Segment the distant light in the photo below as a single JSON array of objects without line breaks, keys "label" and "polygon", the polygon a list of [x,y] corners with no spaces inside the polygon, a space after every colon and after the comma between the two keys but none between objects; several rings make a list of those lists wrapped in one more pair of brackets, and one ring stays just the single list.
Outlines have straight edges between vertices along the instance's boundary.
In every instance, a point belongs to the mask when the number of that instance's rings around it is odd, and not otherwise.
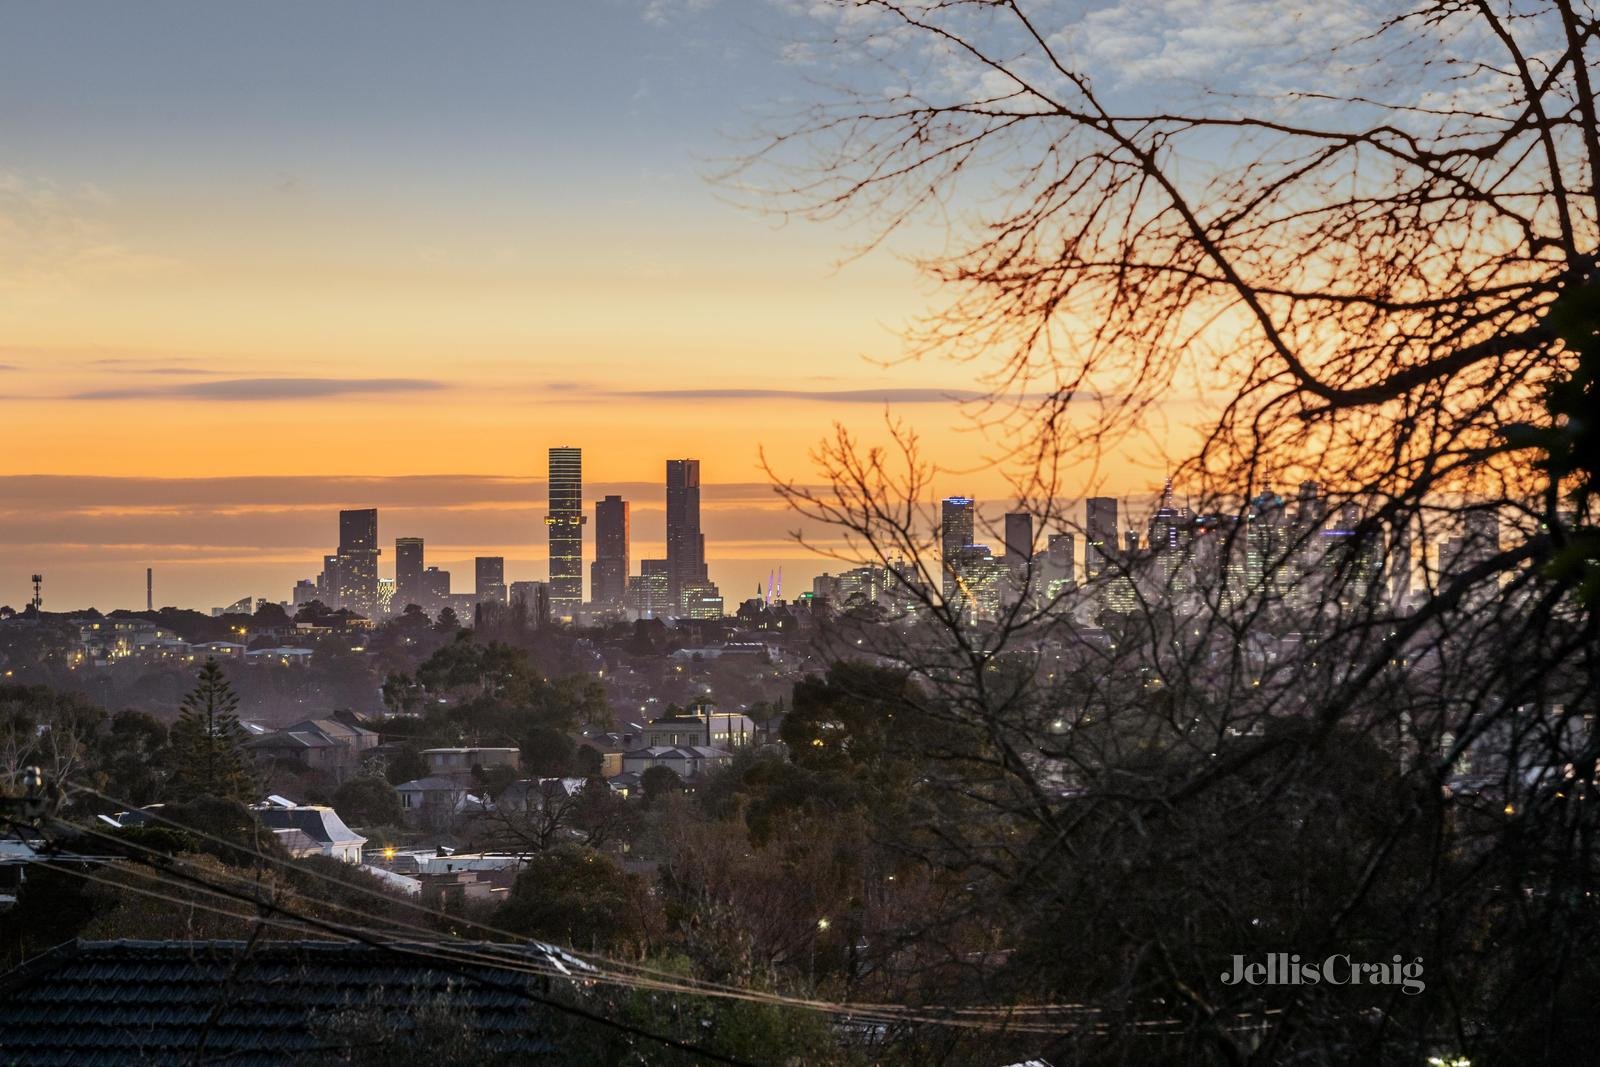
[{"label": "distant light", "polygon": [[817,926],[819,931],[825,931],[829,929],[830,925],[830,920],[825,917],[818,919]]}]

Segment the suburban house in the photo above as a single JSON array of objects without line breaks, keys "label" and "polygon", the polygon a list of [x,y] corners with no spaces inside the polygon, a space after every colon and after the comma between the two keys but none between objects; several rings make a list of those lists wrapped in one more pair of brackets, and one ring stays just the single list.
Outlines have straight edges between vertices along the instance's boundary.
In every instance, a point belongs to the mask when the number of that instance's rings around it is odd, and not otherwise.
[{"label": "suburban house", "polygon": [[400,797],[403,817],[408,825],[431,830],[444,830],[452,828],[459,817],[489,810],[491,806],[487,798],[471,793],[467,782],[450,777],[431,775],[420,779],[412,780],[397,786],[396,790]]},{"label": "suburban house", "polygon": [[655,719],[646,724],[639,739],[638,747],[693,745],[734,749],[756,744],[758,725],[746,714],[735,712],[717,712],[710,704],[700,704],[678,714]]},{"label": "suburban house", "polygon": [[522,811],[539,810],[550,804],[564,804],[577,796],[586,786],[587,778],[557,778],[523,779],[512,783],[503,790],[497,801],[497,811]]},{"label": "suburban house", "polygon": [[429,777],[450,777],[469,783],[473,777],[473,768],[478,767],[484,770],[505,766],[515,769],[520,767],[520,749],[513,747],[456,747],[452,748],[435,748],[422,750],[421,755],[428,762]]},{"label": "suburban house", "polygon": [[732,760],[732,754],[725,749],[700,745],[654,746],[633,750],[623,755],[624,772],[642,774],[651,767],[662,766],[670,768],[685,780],[691,780],[727,765]]},{"label": "suburban house", "polygon": [[333,808],[319,805],[298,805],[275,795],[252,809],[263,825],[273,831],[279,843],[296,859],[312,855],[327,856],[347,863],[358,864],[362,863],[362,848],[368,839],[352,832]]},{"label": "suburban house", "polygon": [[258,765],[266,766],[278,761],[288,762],[306,769],[326,772],[338,783],[356,776],[380,739],[378,732],[339,718],[307,719],[252,739],[245,743]]}]

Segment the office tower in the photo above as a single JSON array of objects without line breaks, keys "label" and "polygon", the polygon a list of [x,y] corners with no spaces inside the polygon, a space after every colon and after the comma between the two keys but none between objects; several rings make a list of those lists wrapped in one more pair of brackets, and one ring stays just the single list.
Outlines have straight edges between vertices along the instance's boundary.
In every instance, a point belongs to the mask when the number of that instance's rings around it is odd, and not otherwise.
[{"label": "office tower", "polygon": [[422,576],[424,569],[424,540],[419,537],[397,537],[395,543],[395,603],[397,610],[403,611],[410,604],[422,605],[423,596],[422,585]]},{"label": "office tower", "polygon": [[582,453],[579,447],[554,447],[549,449],[549,512],[547,516],[551,613],[558,619],[575,619],[583,601],[582,560],[583,554],[582,527],[585,522],[582,507]]},{"label": "office tower", "polygon": [[974,542],[974,501],[971,497],[952,496],[941,501],[940,531],[942,583],[942,593],[946,602],[954,602],[957,597],[964,550]]},{"label": "office tower", "polygon": [[618,495],[609,495],[595,503],[595,559],[591,567],[591,600],[597,607],[614,610],[623,608],[629,569],[629,504]]},{"label": "office tower", "polygon": [[627,607],[641,618],[653,618],[673,615],[677,610],[677,602],[671,592],[671,579],[672,569],[669,560],[641,560],[641,575],[628,579],[627,590]]},{"label": "office tower", "polygon": [[1114,568],[1111,562],[1118,553],[1118,504],[1115,498],[1088,498],[1085,505],[1085,529],[1086,545],[1084,561],[1086,580],[1092,580]]},{"label": "office tower", "polygon": [[437,567],[431,566],[425,569],[420,579],[420,587],[421,607],[430,612],[438,612],[447,603],[451,592],[451,572],[441,570]]},{"label": "office tower", "polygon": [[1042,569],[1040,587],[1047,602],[1053,601],[1066,591],[1074,587],[1076,567],[1075,552],[1075,535],[1071,533],[1057,533],[1048,536],[1044,563]]},{"label": "office tower", "polygon": [[700,467],[698,459],[667,460],[666,471],[666,539],[669,594],[675,612],[683,612],[689,591],[708,584],[708,576],[703,535],[700,522]]},{"label": "office tower", "polygon": [[1443,541],[1439,550],[1439,570],[1442,578],[1447,580],[1458,577],[1494,557],[1500,549],[1498,508],[1488,507],[1469,511],[1463,516],[1460,535]]},{"label": "office tower", "polygon": [[987,545],[969,545],[961,548],[947,566],[948,575],[955,578],[954,597],[950,602],[961,617],[968,623],[992,622],[999,618],[1007,601],[1005,594],[1010,578],[1010,572],[1003,558],[996,559]]},{"label": "office tower", "polygon": [[1153,558],[1154,568],[1152,574],[1160,583],[1160,588],[1167,593],[1187,592],[1190,586],[1190,551],[1192,540],[1192,516],[1188,508],[1177,506],[1171,480],[1167,479],[1158,507],[1149,520],[1147,546]]},{"label": "office tower", "polygon": [[1033,559],[1033,516],[1028,513],[1007,513],[1004,520],[1004,559],[1007,564],[1019,572]]},{"label": "office tower", "polygon": [[378,605],[378,513],[376,508],[340,510],[338,562],[338,606],[369,616],[374,614]]},{"label": "office tower", "polygon": [[326,606],[332,608],[341,607],[342,585],[342,573],[340,557],[336,554],[323,556],[323,568],[316,581],[316,599]]},{"label": "office tower", "polygon": [[317,583],[310,579],[301,579],[296,582],[292,594],[292,606],[297,608],[310,603],[318,599]]},{"label": "office tower", "polygon": [[1140,544],[1138,531],[1130,526],[1124,533],[1124,556],[1131,561],[1139,552]]},{"label": "office tower", "polygon": [[1322,495],[1319,483],[1310,480],[1301,482],[1298,490],[1295,526],[1299,531],[1308,532],[1320,529],[1326,522],[1326,498]]},{"label": "office tower", "polygon": [[478,604],[490,603],[501,605],[506,604],[506,593],[504,557],[475,557],[475,599]]},{"label": "office tower", "polygon": [[1289,529],[1284,499],[1266,488],[1248,504],[1245,519],[1244,549],[1245,557],[1244,578],[1248,589],[1253,592],[1266,591],[1279,592],[1286,583],[1280,573],[1288,540]]}]

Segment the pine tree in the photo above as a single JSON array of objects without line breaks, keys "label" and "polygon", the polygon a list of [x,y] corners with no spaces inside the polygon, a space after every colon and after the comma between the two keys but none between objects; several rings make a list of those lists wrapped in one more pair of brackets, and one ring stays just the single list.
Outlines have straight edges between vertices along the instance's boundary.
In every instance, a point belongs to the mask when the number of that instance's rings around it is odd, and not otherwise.
[{"label": "pine tree", "polygon": [[168,736],[175,762],[171,793],[174,799],[186,800],[201,796],[223,797],[247,803],[253,801],[256,784],[243,748],[247,736],[236,715],[238,700],[215,658],[208,658],[198,675],[198,685],[182,700],[180,717]]}]

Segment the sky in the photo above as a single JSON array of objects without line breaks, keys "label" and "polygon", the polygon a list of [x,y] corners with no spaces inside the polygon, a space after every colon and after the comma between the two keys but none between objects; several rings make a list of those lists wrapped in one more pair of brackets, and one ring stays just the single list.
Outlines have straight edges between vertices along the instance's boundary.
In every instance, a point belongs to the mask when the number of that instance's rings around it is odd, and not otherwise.
[{"label": "sky", "polygon": [[[31,572],[46,574],[46,608],[143,606],[144,567],[157,568],[157,602],[207,608],[250,595],[280,600],[334,548],[339,507],[379,506],[381,541],[416,535],[466,589],[473,554],[506,555],[510,580],[545,577],[544,466],[548,446],[583,447],[587,499],[618,491],[633,500],[633,560],[663,555],[662,479],[667,458],[701,459],[710,573],[733,603],[779,566],[792,593],[837,564],[808,555],[788,535],[804,525],[781,505],[761,464],[805,482],[811,450],[837,420],[875,440],[887,405],[921,433],[930,457],[953,471],[934,488],[1001,502],[1005,488],[956,401],[975,387],[970,366],[903,361],[902,328],[937,302],[907,259],[918,238],[852,257],[864,234],[841,224],[784,221],[713,180],[765,119],[815,95],[815,65],[795,45],[795,4],[646,0],[540,3],[299,2],[245,5],[117,1],[5,5],[0,63],[0,604],[24,604]],[[1155,468],[1123,474],[1117,491],[1148,493],[1160,480]],[[1106,40],[1124,48],[1131,32],[1110,10]]]}]

